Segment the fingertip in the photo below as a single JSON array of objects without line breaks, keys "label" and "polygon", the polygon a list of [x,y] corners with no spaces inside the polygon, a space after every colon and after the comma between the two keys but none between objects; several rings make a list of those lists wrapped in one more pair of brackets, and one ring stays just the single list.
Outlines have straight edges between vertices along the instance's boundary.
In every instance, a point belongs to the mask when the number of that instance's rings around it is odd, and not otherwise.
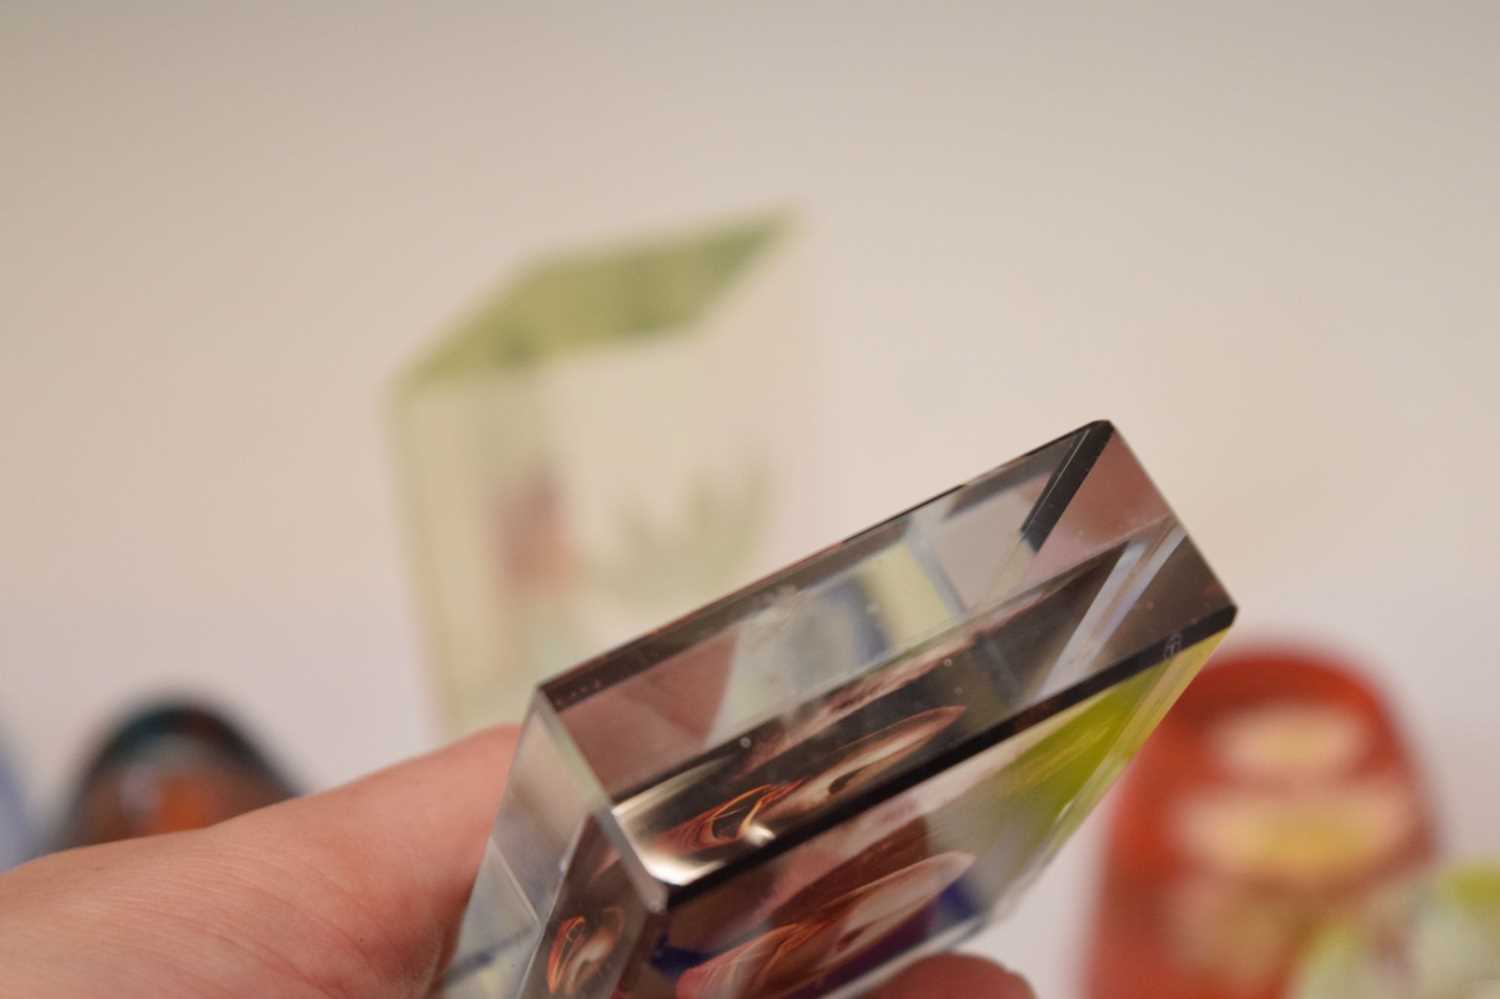
[{"label": "fingertip", "polygon": [[513,724],[500,724],[478,730],[421,759],[467,757],[492,765],[507,769],[514,755],[520,736],[520,727]]},{"label": "fingertip", "polygon": [[944,954],[924,959],[904,970],[875,993],[873,999],[929,999],[934,996],[969,997],[976,999],[1034,999],[1034,994],[1025,981],[990,960],[964,954]]}]

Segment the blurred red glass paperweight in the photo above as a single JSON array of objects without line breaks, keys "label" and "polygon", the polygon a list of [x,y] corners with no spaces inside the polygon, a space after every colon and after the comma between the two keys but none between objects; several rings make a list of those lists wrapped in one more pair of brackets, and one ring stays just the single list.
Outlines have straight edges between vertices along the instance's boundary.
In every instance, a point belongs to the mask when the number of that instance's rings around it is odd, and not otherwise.
[{"label": "blurred red glass paperweight", "polygon": [[1232,653],[1199,675],[1146,745],[1120,790],[1108,840],[1085,993],[1094,999],[1271,999],[1285,994],[1288,977],[1307,942],[1329,918],[1363,905],[1374,893],[1413,874],[1435,856],[1435,830],[1425,788],[1410,750],[1382,699],[1356,672],[1323,656],[1292,649],[1271,648]]},{"label": "blurred red glass paperweight", "polygon": [[699,999],[860,994],[916,956],[950,946],[1014,901],[1089,811],[1200,666],[1235,616],[1229,597],[1117,431],[1096,422],[540,685],[534,697],[445,986],[449,997],[610,997]]},{"label": "blurred red glass paperweight", "polygon": [[240,729],[214,710],[190,704],[162,704],[133,714],[112,730],[84,767],[74,798],[54,841],[58,849],[156,834],[202,828],[293,795],[293,786]]}]

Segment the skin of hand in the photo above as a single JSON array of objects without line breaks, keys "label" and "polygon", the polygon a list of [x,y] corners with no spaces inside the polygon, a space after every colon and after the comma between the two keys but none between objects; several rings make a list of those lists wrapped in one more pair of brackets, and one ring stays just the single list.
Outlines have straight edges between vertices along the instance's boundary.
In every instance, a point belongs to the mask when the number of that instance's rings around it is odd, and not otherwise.
[{"label": "skin of hand", "polygon": [[[160,996],[417,999],[431,995],[455,936],[515,745],[514,729],[494,729],[329,792],[270,806],[206,829],[107,844],[49,855],[0,876],[0,996],[109,997],[119,999]],[[877,999],[907,999],[944,994],[985,999],[1029,999],[1027,985],[987,960],[947,954],[916,963],[879,990]]]}]

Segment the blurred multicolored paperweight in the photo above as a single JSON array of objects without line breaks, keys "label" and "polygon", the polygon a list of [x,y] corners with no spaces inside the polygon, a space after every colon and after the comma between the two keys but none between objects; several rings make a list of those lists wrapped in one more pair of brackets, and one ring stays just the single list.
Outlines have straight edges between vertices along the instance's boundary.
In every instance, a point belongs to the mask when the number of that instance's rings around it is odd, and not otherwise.
[{"label": "blurred multicolored paperweight", "polygon": [[1500,864],[1471,862],[1388,887],[1360,910],[1322,931],[1308,953],[1289,990],[1290,999],[1500,999]]},{"label": "blurred multicolored paperweight", "polygon": [[1234,617],[1235,606],[1114,427],[1096,422],[541,684],[533,700],[446,982],[452,998],[729,999],[858,995],[915,956],[950,946],[1014,902],[1094,805],[1203,662]]},{"label": "blurred multicolored paperweight", "polygon": [[817,527],[816,359],[797,238],[787,217],[763,216],[612,248],[560,256],[533,266],[402,372],[394,401],[398,458],[413,565],[450,734],[495,721],[520,719],[533,686],[542,678],[767,572],[806,548]]},{"label": "blurred multicolored paperweight", "polygon": [[1088,969],[1088,995],[1097,999],[1280,999],[1303,948],[1322,925],[1425,867],[1434,857],[1436,836],[1426,789],[1408,744],[1383,700],[1354,670],[1318,655],[1284,647],[1234,652],[1201,674],[1148,743],[1121,789],[1109,836]]},{"label": "blurred multicolored paperweight", "polygon": [[218,713],[199,706],[171,702],[135,712],[111,730],[83,768],[74,798],[54,839],[54,848],[67,848],[155,834],[198,829],[284,799],[295,793],[290,783],[242,731]]}]

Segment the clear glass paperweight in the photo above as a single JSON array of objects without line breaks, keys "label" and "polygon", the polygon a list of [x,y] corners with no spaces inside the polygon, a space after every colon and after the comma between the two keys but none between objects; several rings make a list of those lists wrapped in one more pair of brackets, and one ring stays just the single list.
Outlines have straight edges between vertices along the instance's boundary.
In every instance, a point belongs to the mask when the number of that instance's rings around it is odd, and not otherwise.
[{"label": "clear glass paperweight", "polygon": [[1090,809],[1200,666],[1235,615],[1230,599],[1120,436],[1108,423],[1094,423],[543,684],[535,694],[445,987],[455,997],[559,996],[705,999],[857,994],[922,952],[949,946],[1013,901]]},{"label": "clear glass paperweight", "polygon": [[519,721],[538,682],[784,564],[808,549],[820,517],[807,500],[819,491],[817,340],[809,314],[804,243],[792,218],[765,214],[538,258],[402,371],[391,403],[408,548],[444,725],[451,736],[499,721]]}]

